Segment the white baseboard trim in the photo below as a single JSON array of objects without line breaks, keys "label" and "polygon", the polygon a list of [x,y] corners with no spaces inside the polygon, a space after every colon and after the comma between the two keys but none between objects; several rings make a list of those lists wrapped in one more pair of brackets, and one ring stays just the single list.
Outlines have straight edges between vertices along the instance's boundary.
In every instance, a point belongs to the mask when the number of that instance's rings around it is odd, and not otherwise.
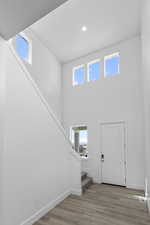
[{"label": "white baseboard trim", "polygon": [[71,194],[79,196],[83,195],[82,194],[82,190],[80,189],[72,189],[71,192]]},{"label": "white baseboard trim", "polygon": [[138,190],[145,190],[145,186],[143,185],[129,184],[127,184],[127,188]]},{"label": "white baseboard trim", "polygon": [[100,184],[102,184],[102,182],[100,178],[96,177],[92,177],[93,181],[93,183]]},{"label": "white baseboard trim", "polygon": [[52,201],[37,212],[29,218],[22,223],[20,224],[23,225],[31,225],[37,221],[52,209],[70,195],[73,192],[67,191],[66,192],[62,194],[56,199]]}]

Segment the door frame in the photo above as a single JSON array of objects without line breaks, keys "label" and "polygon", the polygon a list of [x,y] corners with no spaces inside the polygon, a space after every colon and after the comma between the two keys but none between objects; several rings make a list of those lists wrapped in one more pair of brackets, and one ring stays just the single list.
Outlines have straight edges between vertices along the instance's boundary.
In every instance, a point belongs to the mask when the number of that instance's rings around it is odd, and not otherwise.
[{"label": "door frame", "polygon": [[107,125],[109,125],[122,124],[124,129],[124,156],[125,162],[124,160],[125,174],[125,187],[127,187],[127,123],[124,121],[109,121],[105,122],[101,122],[99,123],[100,127],[100,131],[99,146],[99,156],[100,160],[99,167],[99,183],[103,183],[102,178],[102,165],[101,161],[102,147],[102,126]]}]

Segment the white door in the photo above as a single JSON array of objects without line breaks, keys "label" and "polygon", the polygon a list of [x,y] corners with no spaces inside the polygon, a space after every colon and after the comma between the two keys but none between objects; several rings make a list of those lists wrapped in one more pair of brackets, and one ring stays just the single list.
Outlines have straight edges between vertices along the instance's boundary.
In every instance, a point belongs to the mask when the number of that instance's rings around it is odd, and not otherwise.
[{"label": "white door", "polygon": [[124,123],[115,123],[111,124],[105,124],[101,125],[102,130],[101,137],[101,144],[102,149],[101,154],[101,164],[102,178],[102,182],[105,183],[119,185],[125,186],[126,185],[125,170],[125,134]]}]

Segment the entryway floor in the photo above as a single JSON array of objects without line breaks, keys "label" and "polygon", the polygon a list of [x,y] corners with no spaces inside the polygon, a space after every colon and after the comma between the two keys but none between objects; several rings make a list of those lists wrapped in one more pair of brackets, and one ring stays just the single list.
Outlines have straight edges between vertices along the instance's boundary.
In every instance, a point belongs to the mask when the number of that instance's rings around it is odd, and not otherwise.
[{"label": "entryway floor", "polygon": [[146,207],[146,203],[142,200],[145,194],[141,191],[134,190],[121,187],[114,186],[102,184],[101,185],[97,184],[93,184],[81,197],[71,195],[67,198],[60,204],[52,210],[40,220],[33,225],[150,225],[150,215],[149,215]]}]

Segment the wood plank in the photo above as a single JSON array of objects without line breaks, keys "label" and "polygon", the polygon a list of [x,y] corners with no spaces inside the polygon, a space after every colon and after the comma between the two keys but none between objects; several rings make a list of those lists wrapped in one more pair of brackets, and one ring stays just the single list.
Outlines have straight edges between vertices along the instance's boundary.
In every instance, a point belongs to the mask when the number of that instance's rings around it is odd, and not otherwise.
[{"label": "wood plank", "polygon": [[67,198],[60,204],[52,210],[40,220],[33,225],[150,225],[150,217],[147,210],[145,201],[142,200],[142,197],[144,197],[144,192],[120,187],[102,184],[101,185],[97,184],[93,184],[82,196],[76,196],[72,195]]}]

